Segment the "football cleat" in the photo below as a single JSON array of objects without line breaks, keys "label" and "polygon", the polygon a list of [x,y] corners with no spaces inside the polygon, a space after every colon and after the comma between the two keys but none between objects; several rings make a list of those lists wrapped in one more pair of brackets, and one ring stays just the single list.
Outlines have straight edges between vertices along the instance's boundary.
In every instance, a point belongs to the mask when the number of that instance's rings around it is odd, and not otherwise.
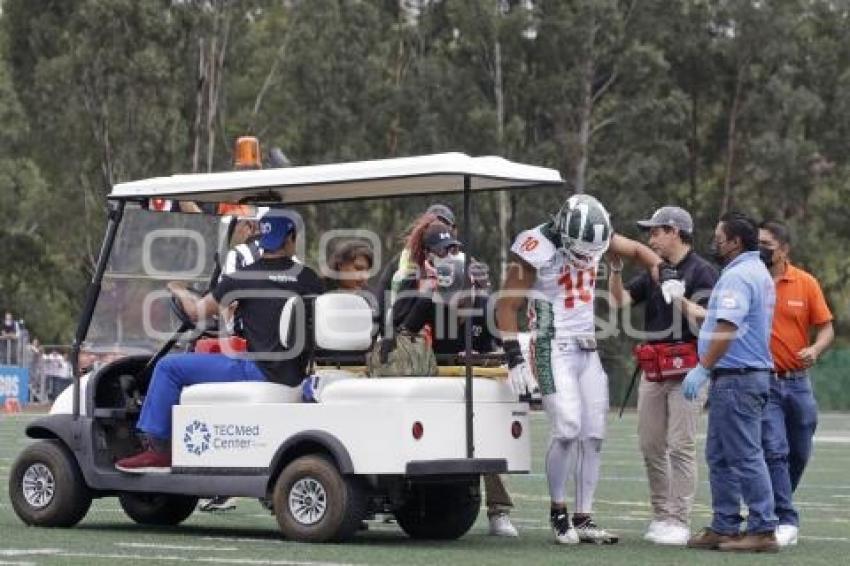
[{"label": "football cleat", "polygon": [[574,519],[574,527],[578,535],[580,541],[584,543],[605,544],[616,544],[619,540],[618,536],[596,525],[591,517],[586,517],[576,521]]},{"label": "football cleat", "polygon": [[550,523],[554,532],[556,544],[576,544],[580,543],[578,534],[571,524],[566,509],[552,509],[550,513]]}]

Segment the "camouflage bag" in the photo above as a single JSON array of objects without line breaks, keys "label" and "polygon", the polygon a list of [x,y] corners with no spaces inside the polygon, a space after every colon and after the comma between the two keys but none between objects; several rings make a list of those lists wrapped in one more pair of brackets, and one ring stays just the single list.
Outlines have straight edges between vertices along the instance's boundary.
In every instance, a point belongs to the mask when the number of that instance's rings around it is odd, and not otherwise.
[{"label": "camouflage bag", "polygon": [[435,376],[438,372],[435,354],[425,339],[418,334],[398,333],[394,338],[386,338],[376,341],[367,355],[367,367],[369,377],[398,377]]}]

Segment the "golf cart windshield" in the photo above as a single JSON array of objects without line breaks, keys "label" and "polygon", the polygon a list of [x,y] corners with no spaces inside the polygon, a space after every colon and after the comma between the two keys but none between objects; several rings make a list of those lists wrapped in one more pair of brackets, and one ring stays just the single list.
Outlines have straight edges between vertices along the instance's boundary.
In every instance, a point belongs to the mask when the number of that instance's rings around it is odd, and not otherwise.
[{"label": "golf cart windshield", "polygon": [[215,264],[216,252],[226,233],[227,226],[215,215],[152,211],[133,206],[127,206],[104,276],[101,290],[85,342],[85,350],[112,358],[136,353],[153,352],[172,336],[178,324],[169,307],[170,294],[165,287],[168,281],[181,281],[201,292],[205,291]]}]

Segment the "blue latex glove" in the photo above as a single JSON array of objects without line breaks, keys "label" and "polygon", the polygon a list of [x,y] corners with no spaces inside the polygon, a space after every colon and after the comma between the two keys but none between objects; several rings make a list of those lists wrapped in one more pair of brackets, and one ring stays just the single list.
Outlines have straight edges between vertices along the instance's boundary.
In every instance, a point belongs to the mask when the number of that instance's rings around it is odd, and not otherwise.
[{"label": "blue latex glove", "polygon": [[696,398],[701,388],[710,378],[710,371],[700,364],[699,363],[696,367],[690,370],[684,379],[682,385],[682,390],[684,397],[688,400],[692,400]]}]

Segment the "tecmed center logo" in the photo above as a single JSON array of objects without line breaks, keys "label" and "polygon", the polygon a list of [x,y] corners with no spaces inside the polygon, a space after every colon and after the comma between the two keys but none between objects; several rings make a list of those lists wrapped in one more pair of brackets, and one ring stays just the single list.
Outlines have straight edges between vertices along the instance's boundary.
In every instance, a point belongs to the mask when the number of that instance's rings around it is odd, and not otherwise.
[{"label": "tecmed center logo", "polygon": [[206,423],[196,420],[186,426],[183,439],[184,445],[188,452],[199,456],[205,452],[210,448],[211,433]]}]

